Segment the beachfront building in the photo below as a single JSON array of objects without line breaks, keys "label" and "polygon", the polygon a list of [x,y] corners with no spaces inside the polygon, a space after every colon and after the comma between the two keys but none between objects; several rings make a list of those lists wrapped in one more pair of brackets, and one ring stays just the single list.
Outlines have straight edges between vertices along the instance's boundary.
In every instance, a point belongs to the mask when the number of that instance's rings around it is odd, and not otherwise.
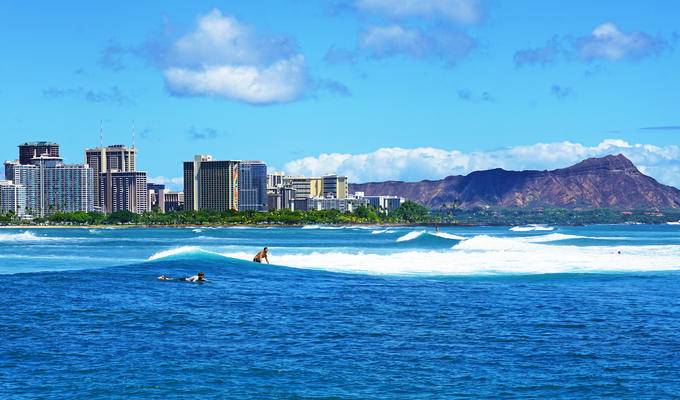
[{"label": "beachfront building", "polygon": [[238,211],[244,211],[248,210],[257,211],[267,211],[268,207],[267,186],[268,182],[267,169],[266,164],[260,161],[240,161],[238,168]]},{"label": "beachfront building", "polygon": [[184,209],[184,192],[179,192],[165,191],[164,194],[164,210],[166,213],[176,211],[180,211]]},{"label": "beachfront building", "polygon": [[368,204],[367,200],[362,198],[344,198],[320,197],[307,199],[306,210],[338,210],[342,212],[353,212],[357,207]]},{"label": "beachfront building", "polygon": [[0,214],[6,214],[11,213],[20,217],[23,217],[26,213],[27,198],[26,195],[26,187],[20,184],[15,184],[11,181],[5,180],[0,180]]},{"label": "beachfront building", "polygon": [[93,170],[96,182],[95,189],[95,208],[99,210],[103,209],[102,196],[100,192],[102,173],[116,171],[125,172],[136,171],[136,147],[129,148],[123,145],[113,145],[111,146],[85,149],[85,163],[89,165]]},{"label": "beachfront building", "polygon": [[103,212],[110,213],[121,211],[129,211],[140,214],[149,211],[147,177],[145,172],[133,171],[124,172],[122,171],[111,171],[100,174],[99,186],[100,202]]},{"label": "beachfront building", "polygon": [[344,176],[332,175],[327,175],[322,177],[322,197],[329,198],[342,199],[346,199],[348,196],[348,178]]},{"label": "beachfront building", "polygon": [[6,177],[15,184],[24,186],[26,190],[26,213],[38,217],[42,217],[57,212],[94,211],[94,178],[92,169],[88,165],[78,164],[64,164],[61,158],[44,154],[30,160],[30,164],[25,165],[14,162],[6,163],[6,171],[10,171],[11,175]]},{"label": "beachfront building", "polygon": [[59,145],[56,143],[44,141],[37,141],[33,142],[27,142],[19,145],[19,158],[18,163],[21,165],[26,165],[31,164],[31,160],[36,157],[43,155],[54,157],[59,157]]},{"label": "beachfront building", "polygon": [[400,207],[405,201],[405,198],[396,196],[365,196],[363,192],[356,192],[354,195],[355,198],[365,199],[368,205],[372,206],[377,209],[389,212],[393,211]]},{"label": "beachfront building", "polygon": [[239,162],[231,160],[219,161],[215,160],[209,155],[196,155],[193,161],[184,162],[183,174],[184,178],[184,188],[185,210],[204,210],[219,211],[238,210],[238,200]]},{"label": "beachfront building", "polygon": [[323,181],[321,178],[298,176],[285,176],[283,179],[283,186],[293,189],[295,192],[296,199],[307,199],[313,197],[323,197]]},{"label": "beachfront building", "polygon": [[157,211],[163,213],[165,212],[165,185],[152,183],[147,183],[148,193],[148,199],[149,203],[148,208],[149,211]]}]

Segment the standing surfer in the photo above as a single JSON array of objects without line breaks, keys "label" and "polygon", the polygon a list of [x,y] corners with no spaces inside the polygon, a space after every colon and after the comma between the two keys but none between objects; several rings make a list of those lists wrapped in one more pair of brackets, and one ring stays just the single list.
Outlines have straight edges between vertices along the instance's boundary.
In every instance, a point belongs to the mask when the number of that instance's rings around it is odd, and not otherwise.
[{"label": "standing surfer", "polygon": [[264,247],[264,249],[256,254],[253,260],[253,262],[260,263],[262,263],[262,259],[266,260],[267,264],[269,264],[268,255],[268,248],[266,247]]}]

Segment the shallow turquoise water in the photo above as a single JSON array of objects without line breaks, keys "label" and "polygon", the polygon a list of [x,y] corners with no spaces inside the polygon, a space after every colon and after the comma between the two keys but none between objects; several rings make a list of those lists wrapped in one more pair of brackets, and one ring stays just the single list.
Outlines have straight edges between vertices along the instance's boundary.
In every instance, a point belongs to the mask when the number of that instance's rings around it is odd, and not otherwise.
[{"label": "shallow turquoise water", "polygon": [[[344,398],[674,398],[680,391],[680,226],[534,227],[512,231],[507,228],[447,228],[436,234],[431,228],[330,228],[310,226],[305,229],[228,228],[96,230],[0,230],[0,398],[282,398],[299,399]],[[204,270],[210,282],[202,285],[157,281],[157,275],[185,276]],[[248,261],[260,247],[270,246],[273,265],[258,265]]]}]

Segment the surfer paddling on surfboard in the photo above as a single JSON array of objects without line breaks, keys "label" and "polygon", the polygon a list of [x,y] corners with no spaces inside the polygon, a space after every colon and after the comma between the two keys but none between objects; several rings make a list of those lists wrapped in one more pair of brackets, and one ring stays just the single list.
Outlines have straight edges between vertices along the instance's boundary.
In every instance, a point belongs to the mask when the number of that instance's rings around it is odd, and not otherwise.
[{"label": "surfer paddling on surfboard", "polygon": [[264,249],[256,254],[253,260],[253,262],[260,263],[262,263],[262,259],[266,260],[267,264],[269,264],[268,255],[268,248],[266,247],[264,247]]},{"label": "surfer paddling on surfboard", "polygon": [[169,281],[169,280],[173,280],[189,282],[204,282],[206,281],[204,272],[199,272],[198,274],[193,276],[180,278],[174,278],[163,275],[157,278],[160,280]]}]

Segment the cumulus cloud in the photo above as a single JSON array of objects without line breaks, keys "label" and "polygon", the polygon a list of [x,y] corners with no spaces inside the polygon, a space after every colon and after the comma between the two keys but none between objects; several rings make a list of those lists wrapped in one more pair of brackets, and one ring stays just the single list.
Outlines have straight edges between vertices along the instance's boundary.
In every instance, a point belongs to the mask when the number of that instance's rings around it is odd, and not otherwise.
[{"label": "cumulus cloud", "polygon": [[438,59],[453,64],[466,55],[476,46],[473,39],[465,33],[448,30],[423,30],[416,28],[406,28],[396,24],[386,26],[371,26],[361,34],[359,41],[359,47],[374,58],[382,58],[402,55],[422,59]]},{"label": "cumulus cloud", "polygon": [[666,46],[666,42],[662,39],[653,37],[643,32],[635,31],[628,33],[623,33],[614,23],[608,22],[600,25],[594,29],[591,35],[579,38],[575,40],[575,46],[580,57],[587,61],[598,60],[598,59],[615,61],[623,59],[637,60],[645,57],[659,54]]},{"label": "cumulus cloud", "polygon": [[166,85],[171,94],[179,96],[213,96],[256,104],[264,104],[290,102],[299,98],[308,87],[308,79],[304,58],[297,50],[297,46],[292,40],[285,37],[258,34],[253,28],[242,23],[232,16],[224,15],[216,8],[199,18],[195,30],[180,37],[169,46],[160,50],[163,54],[154,58],[162,65]]},{"label": "cumulus cloud", "polygon": [[171,93],[180,96],[196,96],[209,95],[239,100],[255,104],[265,104],[279,102],[289,102],[298,98],[304,89],[307,81],[305,73],[303,56],[297,56],[290,59],[281,60],[274,64],[266,67],[225,65],[221,66],[206,66],[195,70],[191,69],[174,67],[166,69],[164,73],[167,86]]},{"label": "cumulus cloud", "polygon": [[589,35],[574,37],[554,37],[543,46],[535,48],[523,49],[517,51],[514,56],[515,65],[519,67],[526,65],[545,65],[553,63],[561,59],[571,59],[589,62],[596,61],[636,61],[648,57],[658,55],[668,48],[668,42],[660,37],[654,37],[644,32],[638,31],[624,32],[615,24],[611,22],[606,22],[596,27]]},{"label": "cumulus cloud", "polygon": [[479,0],[402,0],[398,1],[390,0],[356,0],[356,7],[361,10],[380,13],[388,16],[401,18],[406,17],[441,18],[449,20],[457,23],[470,24],[476,23],[480,21],[483,15],[481,4]]},{"label": "cumulus cloud", "polygon": [[317,176],[329,173],[337,173],[345,175],[353,182],[362,182],[392,180],[402,180],[413,181],[425,179],[439,179],[446,176],[466,174],[478,170],[501,168],[512,170],[537,169],[541,170],[566,167],[589,157],[599,157],[611,154],[623,154],[632,160],[640,170],[666,184],[680,186],[680,147],[673,145],[662,147],[649,144],[632,144],[620,139],[607,139],[595,146],[589,146],[571,142],[539,143],[531,145],[510,147],[491,151],[465,152],[427,147],[410,149],[400,148],[382,148],[370,153],[358,154],[333,153],[299,159],[285,164],[286,173]]}]

